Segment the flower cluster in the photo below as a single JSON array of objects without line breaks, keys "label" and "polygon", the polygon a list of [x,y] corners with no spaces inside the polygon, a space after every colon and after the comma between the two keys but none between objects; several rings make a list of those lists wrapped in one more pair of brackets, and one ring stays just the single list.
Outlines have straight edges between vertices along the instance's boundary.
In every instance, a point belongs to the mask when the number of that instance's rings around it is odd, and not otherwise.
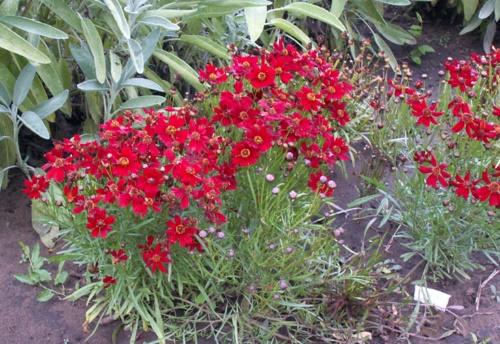
[{"label": "flower cluster", "polygon": [[414,160],[418,165],[418,170],[422,173],[426,175],[426,184],[434,188],[439,188],[439,184],[443,187],[448,188],[452,188],[456,195],[467,200],[472,195],[474,199],[482,202],[486,202],[493,207],[500,207],[500,166],[496,166],[493,172],[489,172],[488,170],[484,170],[479,178],[475,179],[471,179],[471,171],[467,171],[464,175],[456,174],[454,178],[447,170],[448,166],[446,163],[439,163],[433,153],[429,151],[420,151],[415,153]]},{"label": "flower cluster", "polygon": [[[45,175],[34,177],[26,183],[26,193],[33,199],[39,198],[51,182],[58,183],[63,191],[67,208],[76,216],[84,217],[89,236],[103,240],[112,265],[118,266],[137,256],[132,250],[137,249],[142,262],[153,272],[164,272],[175,259],[172,255],[173,244],[191,251],[203,251],[203,241],[208,233],[202,228],[212,228],[223,225],[227,221],[223,201],[224,193],[237,188],[238,171],[257,165],[263,156],[272,149],[282,153],[284,166],[290,169],[299,162],[311,169],[308,184],[312,192],[324,197],[333,196],[336,183],[325,176],[326,167],[331,167],[339,160],[347,160],[349,149],[346,141],[335,131],[350,121],[345,100],[351,90],[327,53],[316,50],[300,52],[293,46],[278,40],[271,51],[260,51],[259,55],[234,55],[230,66],[219,67],[209,64],[200,73],[200,80],[210,85],[210,91],[196,96],[197,101],[193,105],[156,111],[145,109],[143,114],[126,113],[103,124],[95,141],[84,142],[79,135],[56,144],[53,150],[46,154]],[[140,243],[127,242],[122,223],[124,219],[141,228],[132,238],[147,238]],[[105,286],[116,284],[115,276],[106,275]],[[148,223],[151,218],[153,228],[143,229],[140,223]]]}]

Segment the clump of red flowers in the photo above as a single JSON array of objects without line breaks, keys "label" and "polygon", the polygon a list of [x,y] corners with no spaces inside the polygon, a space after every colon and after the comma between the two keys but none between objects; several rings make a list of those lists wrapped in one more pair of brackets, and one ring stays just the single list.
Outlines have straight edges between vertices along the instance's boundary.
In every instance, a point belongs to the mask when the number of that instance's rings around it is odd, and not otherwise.
[{"label": "clump of red flowers", "polygon": [[[261,50],[258,55],[235,54],[229,66],[219,67],[209,64],[200,73],[200,80],[210,85],[209,91],[196,97],[202,102],[178,108],[169,107],[160,111],[145,109],[143,114],[126,113],[102,125],[97,140],[84,143],[79,135],[56,144],[53,150],[46,155],[45,176],[34,177],[26,185],[26,193],[32,198],[37,198],[47,189],[48,181],[59,184],[65,197],[67,208],[76,216],[84,216],[90,236],[104,241],[110,261],[117,266],[136,256],[129,250],[138,249],[143,262],[152,271],[166,272],[168,265],[175,262],[171,249],[175,245],[190,251],[203,251],[202,239],[198,234],[203,228],[222,225],[227,221],[223,200],[226,193],[237,188],[237,175],[240,170],[255,167],[271,148],[282,153],[284,166],[302,163],[310,169],[309,188],[322,197],[332,196],[335,188],[334,181],[325,179],[323,170],[333,167],[337,161],[348,159],[349,147],[337,130],[351,121],[345,101],[352,88],[343,78],[341,72],[335,68],[334,60],[327,52],[316,50],[302,52],[280,39],[270,51]],[[141,226],[134,238],[146,236],[146,244],[123,242],[125,228],[120,225],[122,216],[138,224],[152,218],[156,221],[146,227]],[[111,275],[104,282],[107,287],[116,283]]]}]

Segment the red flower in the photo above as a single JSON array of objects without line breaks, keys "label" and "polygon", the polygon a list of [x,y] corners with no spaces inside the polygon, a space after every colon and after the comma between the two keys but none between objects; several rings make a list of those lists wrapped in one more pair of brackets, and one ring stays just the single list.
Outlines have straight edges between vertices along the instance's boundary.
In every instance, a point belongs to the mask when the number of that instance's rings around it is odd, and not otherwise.
[{"label": "red flower", "polygon": [[116,250],[110,250],[109,253],[112,257],[112,263],[114,264],[118,264],[118,263],[127,261],[128,257],[126,254],[124,249],[120,249]]},{"label": "red flower", "polygon": [[500,106],[493,106],[493,109],[492,114],[495,116],[500,117]]},{"label": "red flower", "polygon": [[123,148],[113,154],[115,158],[114,163],[112,167],[112,171],[113,175],[121,177],[125,177],[129,176],[133,173],[137,173],[141,167],[141,165],[137,158],[137,154],[134,153],[131,148],[127,147],[123,147]]},{"label": "red flower", "polygon": [[27,179],[23,182],[25,187],[23,191],[30,199],[38,199],[42,196],[40,195],[47,190],[49,186],[49,183],[45,176],[39,175],[41,176],[34,176],[30,178],[32,179]]},{"label": "red flower", "polygon": [[446,170],[448,165],[444,163],[438,164],[436,159],[434,155],[432,155],[430,163],[431,163],[431,166],[422,166],[422,165],[418,167],[419,171],[424,174],[430,174],[426,179],[426,184],[434,188],[438,188],[438,182],[444,187],[448,187],[448,180],[451,176]]},{"label": "red flower", "polygon": [[276,76],[275,70],[267,65],[263,61],[259,67],[254,67],[251,71],[247,77],[254,88],[259,89],[267,87],[274,86],[275,82],[275,74]]},{"label": "red flower", "polygon": [[450,74],[448,82],[453,88],[459,88],[463,92],[464,92],[475,84],[478,78],[478,73],[467,61],[461,61],[454,60],[450,61],[446,61],[444,65]]},{"label": "red flower", "polygon": [[117,280],[113,277],[108,275],[103,278],[104,289],[116,284]]},{"label": "red flower", "polygon": [[223,68],[218,68],[211,64],[207,64],[204,70],[200,70],[199,73],[199,77],[201,81],[205,81],[213,85],[220,84],[226,81],[227,79],[227,74],[225,69]]},{"label": "red flower", "polygon": [[468,133],[471,138],[475,140],[484,142],[488,144],[490,139],[495,139],[497,136],[497,128],[499,127],[492,123],[490,123],[476,117],[470,127],[470,133]]},{"label": "red flower", "polygon": [[491,181],[487,171],[485,170],[482,174],[482,180],[486,185],[478,188],[477,190],[473,191],[473,196],[484,203],[487,199],[490,206],[496,207],[500,207],[500,183],[496,181]]},{"label": "red flower", "polygon": [[460,99],[456,99],[449,102],[448,108],[451,109],[454,116],[459,118],[459,121],[453,126],[451,130],[456,133],[459,132],[465,128],[468,136],[471,137],[474,123],[474,116],[471,111],[469,104],[464,102]]},{"label": "red flower", "polygon": [[416,162],[420,164],[427,163],[425,162],[431,163],[434,158],[432,152],[428,151],[418,151],[420,152],[415,152],[413,159]]},{"label": "red flower", "polygon": [[299,102],[299,103],[302,108],[307,111],[316,111],[318,110],[321,103],[320,99],[320,95],[316,94],[313,90],[308,87],[303,86],[296,94]]},{"label": "red flower", "polygon": [[426,98],[423,98],[415,101],[412,101],[410,105],[412,108],[412,115],[418,118],[417,123],[426,126],[424,127],[429,127],[431,123],[434,124],[439,124],[435,119],[445,113],[441,111],[436,111],[437,103],[433,103],[429,106],[427,103]]},{"label": "red flower", "polygon": [[242,141],[235,144],[232,149],[232,163],[237,166],[241,167],[245,167],[253,165],[260,159],[259,150],[254,147],[250,142],[246,141]]},{"label": "red flower", "polygon": [[323,152],[326,154],[326,158],[329,164],[333,164],[338,160],[348,160],[349,147],[348,147],[343,138],[339,137],[334,137],[326,140],[323,146]]},{"label": "red flower", "polygon": [[329,179],[325,176],[321,170],[317,172],[310,174],[308,184],[312,191],[318,193],[323,196],[330,197],[333,195],[335,188],[335,184],[332,185],[332,183],[328,184]]},{"label": "red flower", "polygon": [[105,238],[112,229],[112,225],[115,221],[115,216],[108,216],[106,210],[99,208],[93,208],[89,213],[87,220],[87,228],[91,230],[91,235],[94,237],[98,237]]},{"label": "red flower", "polygon": [[142,255],[145,263],[151,270],[153,273],[158,270],[162,272],[167,272],[166,264],[170,262],[168,255],[168,251],[164,249],[162,245],[158,243],[154,248],[151,246],[152,242],[150,244],[148,241],[148,245],[144,247]]},{"label": "red flower", "polygon": [[181,247],[192,247],[194,242],[196,241],[195,236],[199,230],[192,225],[193,221],[189,219],[183,219],[179,216],[175,216],[172,220],[167,223],[168,228],[166,231],[167,236],[170,243],[178,242]]},{"label": "red flower", "polygon": [[249,129],[246,133],[245,138],[255,147],[259,150],[259,152],[263,153],[270,149],[273,143],[273,137],[269,130],[265,127],[259,126]]},{"label": "red flower", "polygon": [[469,170],[463,178],[459,175],[456,175],[455,179],[451,181],[450,182],[451,185],[455,187],[455,191],[456,195],[465,199],[468,199],[470,192],[474,193],[476,189],[475,185],[478,183],[475,181],[471,181],[470,179],[471,175]]},{"label": "red flower", "polygon": [[337,101],[335,101],[330,105],[331,113],[331,117],[336,120],[339,124],[339,125],[344,126],[350,121],[350,118],[348,114],[345,109],[346,105],[345,103]]}]

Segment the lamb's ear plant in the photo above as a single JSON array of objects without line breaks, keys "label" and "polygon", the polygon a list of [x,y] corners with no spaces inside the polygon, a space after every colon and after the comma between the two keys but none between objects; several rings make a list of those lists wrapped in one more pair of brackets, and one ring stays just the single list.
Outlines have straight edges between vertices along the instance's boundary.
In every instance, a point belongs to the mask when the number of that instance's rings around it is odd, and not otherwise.
[{"label": "lamb's ear plant", "polygon": [[36,67],[31,64],[27,64],[22,70],[15,83],[12,94],[4,87],[0,83],[0,149],[7,153],[2,158],[0,169],[0,185],[5,186],[7,182],[8,171],[13,168],[18,167],[28,176],[34,169],[27,162],[27,157],[23,157],[21,153],[19,139],[20,130],[25,127],[41,138],[46,140],[50,139],[50,131],[45,120],[50,115],[62,107],[65,103],[68,97],[68,90],[65,90],[59,94],[25,111],[20,110],[21,105],[25,100],[31,88],[36,72]]}]

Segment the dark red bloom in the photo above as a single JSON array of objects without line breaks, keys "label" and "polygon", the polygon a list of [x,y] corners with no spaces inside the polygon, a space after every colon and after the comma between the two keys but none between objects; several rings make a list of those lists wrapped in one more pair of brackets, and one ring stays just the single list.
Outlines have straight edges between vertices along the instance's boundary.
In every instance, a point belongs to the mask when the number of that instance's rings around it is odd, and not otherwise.
[{"label": "dark red bloom", "polygon": [[116,284],[117,280],[113,277],[108,275],[103,278],[104,289]]},{"label": "dark red bloom", "polygon": [[166,231],[167,236],[170,243],[178,243],[182,247],[192,247],[194,242],[196,241],[195,235],[198,233],[198,229],[192,225],[193,221],[189,219],[184,219],[179,216],[176,216],[166,224],[168,228]]},{"label": "dark red bloom", "polygon": [[204,70],[200,70],[199,73],[199,77],[201,81],[205,81],[213,85],[221,84],[227,80],[227,73],[225,69],[223,68],[218,68],[211,64],[207,64]]},{"label": "dark red bloom", "polygon": [[247,76],[247,77],[254,88],[259,89],[267,87],[274,86],[275,82],[275,74],[276,76],[275,70],[263,62],[257,67],[256,65]]},{"label": "dark red bloom", "polygon": [[167,272],[166,264],[170,262],[168,255],[168,251],[162,245],[158,243],[153,249],[152,244],[148,239],[148,245],[144,247],[142,254],[143,259],[146,265],[150,268],[153,273],[159,270],[159,271],[163,272]]},{"label": "dark red bloom", "polygon": [[488,201],[489,205],[495,207],[500,207],[500,183],[497,181],[493,181],[491,180],[487,170],[482,172],[482,177],[481,181],[486,184],[473,191],[473,196],[479,200],[483,202]]},{"label": "dark red bloom", "polygon": [[474,193],[476,190],[476,186],[477,182],[473,181],[471,181],[471,175],[469,170],[465,175],[464,177],[459,176],[461,175],[456,175],[454,180],[450,180],[450,184],[455,187],[455,191],[456,195],[465,199],[468,199],[470,193]]},{"label": "dark red bloom", "polygon": [[419,100],[411,102],[410,107],[411,105],[412,111],[412,115],[418,118],[417,123],[426,126],[424,127],[429,127],[431,123],[434,124],[439,124],[435,119],[445,113],[441,111],[436,111],[437,103],[433,103],[429,106],[426,99],[423,98]]},{"label": "dark red bloom", "polygon": [[99,208],[93,208],[89,213],[87,220],[87,228],[91,230],[92,237],[96,237],[105,238],[112,229],[112,225],[115,221],[115,217],[107,214],[106,210]]},{"label": "dark red bloom", "polygon": [[23,182],[25,187],[23,191],[30,199],[38,199],[42,196],[40,195],[47,190],[49,186],[49,183],[45,176],[39,175],[41,176],[32,176],[31,179],[27,179]]},{"label": "dark red bloom", "polygon": [[333,195],[335,188],[335,184],[326,177],[321,170],[314,173],[311,173],[309,177],[308,184],[312,191],[318,193],[324,197],[330,197]]},{"label": "dark red bloom", "polygon": [[237,143],[233,146],[231,156],[232,154],[232,163],[237,166],[241,167],[245,167],[253,165],[258,161],[260,157],[259,150],[253,146],[250,142],[246,141],[242,141]]},{"label": "dark red bloom", "polygon": [[448,70],[449,74],[449,78],[448,83],[454,88],[459,88],[463,92],[464,92],[475,84],[478,78],[478,72],[472,67],[470,63],[465,61],[452,60],[445,62],[444,66]]},{"label": "dark red bloom", "polygon": [[117,250],[110,250],[109,253],[112,257],[112,260],[113,264],[118,264],[118,263],[127,261],[128,257],[124,249],[119,249]]},{"label": "dark red bloom", "polygon": [[440,163],[439,165],[434,155],[432,155],[430,162],[431,166],[427,166],[421,165],[418,168],[420,172],[424,174],[428,174],[428,177],[426,179],[426,184],[434,188],[438,188],[438,182],[444,187],[448,187],[448,180],[451,176],[446,170],[448,165],[445,163]]},{"label": "dark red bloom", "polygon": [[320,95],[316,94],[311,88],[304,86],[296,93],[296,95],[298,99],[299,104],[301,108],[307,111],[317,111],[322,103],[321,104]]}]

